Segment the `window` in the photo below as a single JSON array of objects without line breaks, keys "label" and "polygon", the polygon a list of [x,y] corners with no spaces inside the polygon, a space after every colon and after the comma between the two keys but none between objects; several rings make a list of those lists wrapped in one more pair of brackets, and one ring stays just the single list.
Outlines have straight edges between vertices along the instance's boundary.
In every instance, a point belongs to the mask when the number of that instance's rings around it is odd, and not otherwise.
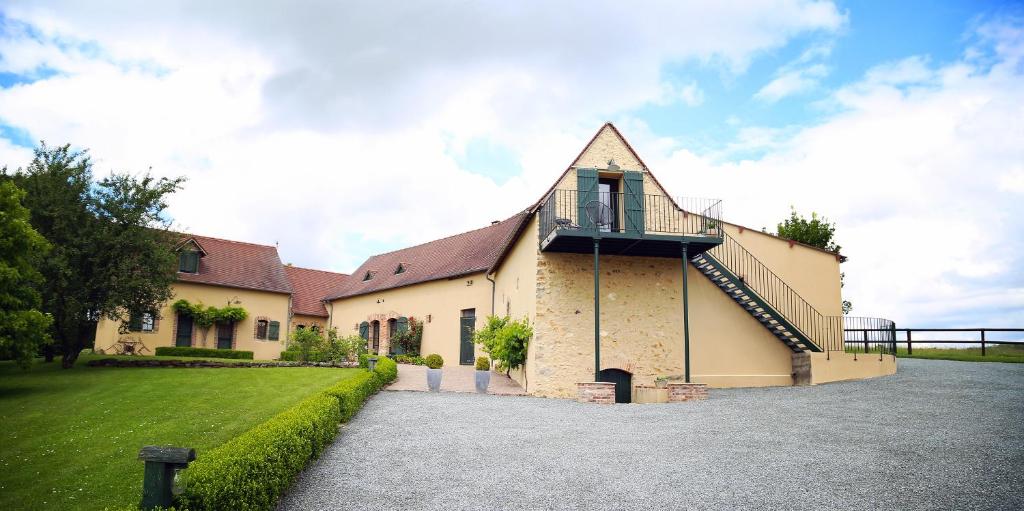
[{"label": "window", "polygon": [[[305,325],[303,324],[297,324],[296,329],[297,330],[301,330],[305,329]],[[314,328],[315,330],[315,327]]]},{"label": "window", "polygon": [[256,338],[262,340],[266,340],[268,335],[269,321],[265,319],[261,319],[256,321]]},{"label": "window", "polygon": [[153,332],[155,329],[155,315],[151,313],[143,313],[139,314],[134,314],[129,317],[129,330],[135,332]]},{"label": "window", "polygon": [[367,271],[364,275],[363,279],[361,279],[365,282],[370,280],[374,277],[375,273],[374,271]]},{"label": "window", "polygon": [[275,341],[279,340],[280,324],[278,321],[270,321],[268,328],[268,339]]},{"label": "window", "polygon": [[198,252],[190,250],[184,250],[179,253],[179,272],[188,273],[198,273],[199,256]]},{"label": "window", "polygon": [[400,274],[405,272],[405,269],[404,264],[400,263],[395,270],[394,274]]},{"label": "window", "polygon": [[311,330],[314,332],[319,332],[320,330],[320,326],[315,324],[311,326]]}]

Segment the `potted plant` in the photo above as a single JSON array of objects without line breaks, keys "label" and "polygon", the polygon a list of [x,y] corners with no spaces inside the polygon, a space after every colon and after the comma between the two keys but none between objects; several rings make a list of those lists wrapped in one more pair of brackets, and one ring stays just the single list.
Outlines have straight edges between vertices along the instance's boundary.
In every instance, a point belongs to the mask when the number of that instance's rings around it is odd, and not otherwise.
[{"label": "potted plant", "polygon": [[424,364],[428,367],[427,372],[427,379],[428,387],[431,392],[438,392],[440,389],[442,374],[443,358],[437,354],[431,354],[424,358]]},{"label": "potted plant", "polygon": [[491,375],[490,372],[490,360],[486,357],[477,357],[476,363],[475,380],[476,389],[477,393],[482,393],[486,394],[488,388]]},{"label": "potted plant", "polygon": [[713,220],[709,220],[706,225],[705,233],[709,236],[718,236],[718,226],[717,221]]},{"label": "potted plant", "polygon": [[660,376],[655,379],[655,388],[662,389],[666,389],[668,382],[668,376]]}]

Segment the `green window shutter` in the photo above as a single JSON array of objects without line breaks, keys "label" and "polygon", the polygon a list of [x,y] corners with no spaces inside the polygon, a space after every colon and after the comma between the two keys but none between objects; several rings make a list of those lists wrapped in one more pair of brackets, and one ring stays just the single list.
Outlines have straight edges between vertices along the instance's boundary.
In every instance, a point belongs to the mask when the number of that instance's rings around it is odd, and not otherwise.
[{"label": "green window shutter", "polygon": [[396,327],[397,332],[402,333],[406,332],[408,329],[408,318],[404,317],[398,317],[397,320],[397,329]]},{"label": "green window shutter", "polygon": [[633,171],[625,171],[623,181],[625,192],[625,230],[627,234],[641,235],[645,232],[644,205],[643,176],[641,172]]},{"label": "green window shutter", "polygon": [[359,325],[359,335],[364,339],[368,340],[369,336],[369,323],[365,321]]},{"label": "green window shutter", "polygon": [[269,326],[269,334],[268,336],[269,340],[279,340],[279,335],[280,323],[277,321],[270,321]]},{"label": "green window shutter", "polygon": [[129,320],[129,330],[137,332],[142,330],[142,315],[139,313],[131,313]]},{"label": "green window shutter", "polygon": [[178,256],[179,258],[179,272],[186,272],[188,267],[188,252],[179,252]]},{"label": "green window shutter", "polygon": [[197,273],[199,256],[198,252],[190,251],[185,251],[179,252],[179,271],[189,273]]},{"label": "green window shutter", "polygon": [[586,211],[586,206],[589,202],[598,200],[598,174],[597,169],[577,169],[577,192],[578,224],[584,229],[595,229],[595,224],[589,220]]}]

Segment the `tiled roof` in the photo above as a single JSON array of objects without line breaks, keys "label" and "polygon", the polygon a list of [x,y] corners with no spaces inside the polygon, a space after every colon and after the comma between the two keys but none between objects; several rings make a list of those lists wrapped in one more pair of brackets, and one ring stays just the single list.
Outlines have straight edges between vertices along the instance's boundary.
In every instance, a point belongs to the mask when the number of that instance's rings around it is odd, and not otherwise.
[{"label": "tiled roof", "polygon": [[293,289],[292,310],[294,314],[327,317],[328,315],[322,299],[342,285],[348,277],[344,274],[292,266],[285,266],[285,271]]},{"label": "tiled roof", "polygon": [[[396,251],[372,256],[347,278],[345,282],[327,297],[330,299],[343,298],[430,281],[456,277],[489,270],[515,239],[529,215],[526,210],[505,220],[486,227]],[[368,280],[363,280],[369,271],[373,276]],[[404,272],[395,273],[400,264]]]},{"label": "tiled roof", "polygon": [[292,289],[278,254],[276,247],[193,235],[183,234],[183,241],[195,240],[205,253],[199,260],[198,272],[194,274],[180,272],[177,274],[180,281],[283,293],[291,293]]}]

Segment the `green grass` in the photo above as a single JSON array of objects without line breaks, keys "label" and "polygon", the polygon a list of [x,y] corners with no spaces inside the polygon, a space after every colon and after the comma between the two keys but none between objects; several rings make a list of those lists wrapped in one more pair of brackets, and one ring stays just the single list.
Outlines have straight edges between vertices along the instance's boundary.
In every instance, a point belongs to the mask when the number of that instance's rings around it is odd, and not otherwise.
[{"label": "green grass", "polygon": [[0,509],[99,509],[136,504],[140,495],[143,463],[137,460],[138,450],[145,445],[168,445],[194,447],[199,455],[283,411],[313,393],[356,374],[358,370],[329,368],[226,368],[222,369],[134,368],[87,368],[83,362],[96,356],[85,356],[72,370],[60,370],[59,361],[52,364],[37,364],[26,372],[7,362],[0,362]]},{"label": "green grass", "polygon": [[[980,346],[976,348],[936,348],[914,347],[912,356],[905,347],[897,347],[897,357],[904,358],[981,362],[997,362],[1024,363],[1024,345],[994,345],[986,345],[986,354],[982,357]],[[863,353],[863,349],[850,346],[847,351],[853,353]]]}]

